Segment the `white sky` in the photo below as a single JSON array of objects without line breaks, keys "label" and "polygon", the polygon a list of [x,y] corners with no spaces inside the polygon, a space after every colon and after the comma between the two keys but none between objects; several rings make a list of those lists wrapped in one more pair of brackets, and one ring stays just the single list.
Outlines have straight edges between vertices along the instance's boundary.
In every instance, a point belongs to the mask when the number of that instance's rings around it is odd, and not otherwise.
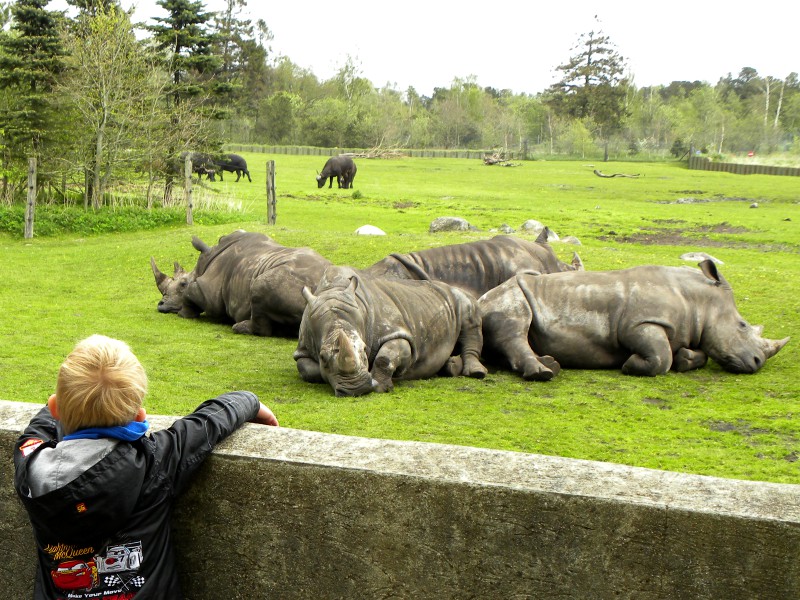
[{"label": "white sky", "polygon": [[[791,72],[800,72],[800,2],[796,0],[728,0],[672,0],[665,2],[618,0],[479,0],[405,0],[390,2],[383,0],[250,0],[242,15],[264,20],[275,37],[271,43],[273,55],[283,55],[323,80],[332,77],[351,56],[360,73],[378,87],[388,84],[402,91],[413,85],[419,94],[430,96],[435,87],[449,87],[455,78],[475,77],[478,86],[538,94],[555,81],[555,68],[568,60],[580,35],[597,28],[595,18],[625,59],[638,87],[669,83],[674,80],[706,81],[712,84],[729,73],[735,77],[743,67],[754,67],[760,75],[784,78]],[[136,20],[167,14],[151,0],[123,0],[123,6],[137,5]],[[226,4],[224,0],[204,0],[207,10],[221,10]]]}]

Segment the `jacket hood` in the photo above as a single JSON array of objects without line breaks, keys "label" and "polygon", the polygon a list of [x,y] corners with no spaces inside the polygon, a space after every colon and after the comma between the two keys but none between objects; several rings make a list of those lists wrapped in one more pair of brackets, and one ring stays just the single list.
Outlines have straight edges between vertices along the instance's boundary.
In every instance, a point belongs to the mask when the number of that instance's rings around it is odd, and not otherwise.
[{"label": "jacket hood", "polygon": [[103,439],[61,442],[55,446],[40,449],[34,460],[29,460],[16,475],[20,496],[27,509],[34,527],[48,538],[64,540],[74,544],[86,543],[110,537],[127,521],[135,507],[144,478],[143,457],[136,451],[135,444]]}]

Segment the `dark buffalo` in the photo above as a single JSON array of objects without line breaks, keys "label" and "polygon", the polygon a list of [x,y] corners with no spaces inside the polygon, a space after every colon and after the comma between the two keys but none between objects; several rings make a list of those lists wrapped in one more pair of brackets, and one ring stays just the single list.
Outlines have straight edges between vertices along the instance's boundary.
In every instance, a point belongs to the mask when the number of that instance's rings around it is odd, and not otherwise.
[{"label": "dark buffalo", "polygon": [[505,282],[508,278],[519,272],[552,273],[584,269],[578,254],[574,254],[572,264],[567,264],[559,260],[547,241],[546,227],[534,242],[501,234],[491,239],[445,246],[404,254],[394,253],[362,271],[369,276],[398,279],[412,279],[440,281],[463,289],[476,298]]},{"label": "dark buffalo", "polygon": [[151,266],[162,298],[157,305],[161,313],[175,313],[184,318],[195,318],[204,313],[210,318],[234,323],[234,332],[266,336],[278,334],[296,335],[306,303],[302,293],[303,287],[315,285],[330,262],[309,248],[287,248],[260,233],[250,233],[239,230],[221,238],[216,246],[210,247],[195,236],[191,243],[201,253],[194,271],[187,272],[176,262],[173,278],[161,273],[152,257]]},{"label": "dark buffalo", "polygon": [[340,155],[341,156],[332,157],[326,162],[321,173],[316,176],[318,188],[322,188],[326,180],[329,180],[329,188],[331,188],[334,176],[337,180],[338,187],[344,189],[351,189],[356,174],[357,168],[352,158],[348,156]]},{"label": "dark buffalo", "polygon": [[539,276],[521,273],[481,297],[478,302],[483,322],[486,358],[495,354],[507,360],[513,370],[532,380],[550,380],[563,367],[594,369],[620,368],[627,375],[655,376],[673,370],[681,372],[703,367],[709,356],[724,369],[736,373],[754,373],[790,339],[772,340],[761,337],[762,328],[748,325],[737,312],[731,287],[708,259],[697,269],[683,267],[641,266],[615,271],[558,273]]},{"label": "dark buffalo", "polygon": [[179,159],[174,161],[170,166],[172,172],[179,175],[183,175],[185,161],[187,156],[191,155],[192,172],[198,175],[198,179],[202,179],[203,175],[207,176],[210,181],[215,181],[216,165],[211,155],[202,153],[192,152],[182,152]]},{"label": "dark buffalo", "polygon": [[333,266],[326,270],[314,294],[306,287],[303,292],[308,304],[303,315],[295,358],[300,375],[306,382],[328,382],[337,396],[357,396],[373,392],[387,392],[393,388],[392,379],[414,379],[431,377],[439,373],[483,378],[487,371],[479,360],[482,344],[481,325],[475,302],[467,293],[439,282],[374,279],[360,275],[354,269]]},{"label": "dark buffalo", "polygon": [[222,158],[220,158],[213,160],[221,181],[224,181],[223,176],[223,171],[226,171],[236,173],[236,181],[238,182],[241,176],[242,175],[246,175],[249,181],[252,182],[252,180],[244,158],[236,154],[227,154]]}]

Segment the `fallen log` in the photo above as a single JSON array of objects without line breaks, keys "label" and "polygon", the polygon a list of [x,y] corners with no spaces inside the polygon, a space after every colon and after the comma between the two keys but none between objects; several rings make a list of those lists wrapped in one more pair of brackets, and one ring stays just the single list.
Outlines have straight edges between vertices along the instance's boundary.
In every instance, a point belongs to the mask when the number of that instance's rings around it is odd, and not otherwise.
[{"label": "fallen log", "polygon": [[641,175],[638,174],[628,174],[620,173],[608,174],[604,174],[595,168],[594,174],[600,177],[607,178],[620,177],[637,178]]}]

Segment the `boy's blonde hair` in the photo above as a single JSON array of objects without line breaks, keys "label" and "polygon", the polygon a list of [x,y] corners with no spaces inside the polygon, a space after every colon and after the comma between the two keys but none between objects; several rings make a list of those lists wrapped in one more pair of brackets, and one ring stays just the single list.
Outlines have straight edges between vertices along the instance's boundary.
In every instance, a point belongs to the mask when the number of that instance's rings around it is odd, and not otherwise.
[{"label": "boy's blonde hair", "polygon": [[59,419],[66,434],[88,427],[104,427],[124,425],[134,420],[143,403],[147,388],[147,377],[143,367],[125,342],[100,335],[92,335],[78,343],[60,367],[56,389],[56,399]]}]

